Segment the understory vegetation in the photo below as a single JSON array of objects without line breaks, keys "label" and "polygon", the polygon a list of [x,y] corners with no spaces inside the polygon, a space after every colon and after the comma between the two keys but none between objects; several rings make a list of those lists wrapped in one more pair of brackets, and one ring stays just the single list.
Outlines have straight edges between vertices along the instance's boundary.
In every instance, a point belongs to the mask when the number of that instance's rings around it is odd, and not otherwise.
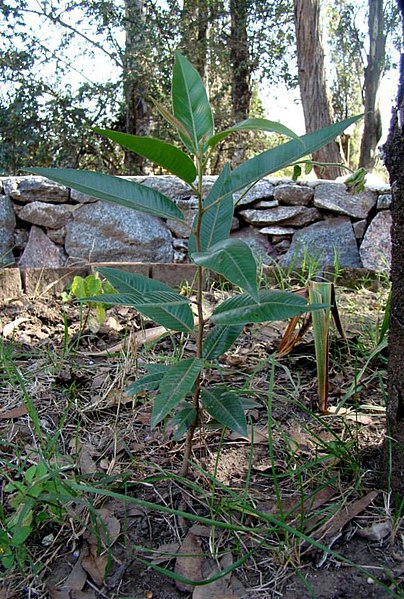
[{"label": "understory vegetation", "polygon": [[[386,358],[383,352],[376,352],[388,291],[385,284],[367,281],[360,289],[350,290],[337,286],[338,304],[347,339],[341,341],[337,333],[331,333],[329,414],[319,415],[314,341],[310,333],[287,357],[279,358],[278,347],[287,323],[279,322],[246,326],[234,345],[221,357],[217,368],[206,373],[209,380],[239,390],[247,400],[247,434],[219,427],[210,416],[202,421],[193,444],[191,477],[179,476],[185,444],[172,419],[161,428],[151,429],[153,390],[131,395],[128,380],[134,386],[141,375],[195,354],[195,344],[182,334],[161,334],[151,321],[140,318],[136,310],[120,306],[108,309],[97,333],[86,326],[87,308],[72,301],[50,301],[40,297],[24,303],[11,303],[2,307],[1,373],[1,465],[3,476],[1,523],[1,562],[4,596],[26,596],[28,588],[38,596],[62,597],[73,589],[84,596],[133,597],[176,597],[176,587],[159,574],[174,578],[177,588],[193,593],[193,597],[235,596],[248,597],[296,596],[293,585],[303,584],[303,596],[316,596],[316,581],[310,581],[310,564],[315,564],[326,580],[330,571],[340,572],[345,586],[349,577],[358,577],[356,597],[364,597],[371,584],[377,597],[400,596],[400,572],[391,557],[389,565],[380,566],[386,555],[402,555],[400,506],[389,505],[389,495],[377,491],[377,474],[372,471],[384,428]],[[234,294],[214,283],[203,294],[210,308]],[[189,580],[202,583],[207,586],[189,586]]]},{"label": "understory vegetation", "polygon": [[[376,291],[344,292],[333,282],[326,281],[318,264],[309,280],[301,271],[299,289],[279,269],[271,277],[259,268],[250,246],[230,235],[235,192],[250,189],[258,180],[286,165],[296,165],[345,130],[358,116],[303,136],[267,119],[246,119],[219,133],[214,130],[213,114],[201,77],[185,57],[177,54],[172,81],[172,112],[154,100],[158,111],[177,132],[184,149],[156,139],[96,129],[98,133],[147,158],[187,183],[199,204],[189,237],[189,255],[196,268],[195,278],[178,290],[128,270],[101,268],[84,280],[78,277],[55,305],[36,297],[31,303],[11,302],[3,307],[1,356],[5,408],[0,414],[4,479],[0,555],[6,597],[27,593],[62,599],[66,597],[176,597],[185,591],[195,599],[206,597],[259,597],[334,596],[336,584],[345,588],[348,574],[355,597],[368,597],[371,584],[376,597],[399,596],[402,572],[401,505],[390,505],[389,493],[378,492],[374,453],[382,440],[385,405],[385,359],[388,301],[388,287],[374,280]],[[86,171],[32,168],[33,172],[104,201],[165,218],[185,221],[177,205],[160,192],[120,178]],[[221,140],[239,131],[273,131],[291,139],[236,166],[226,165],[206,197],[202,194],[202,182],[208,163]],[[333,568],[334,580],[323,578],[328,590],[315,588],[319,580],[303,571],[309,561],[326,573]],[[389,548],[389,563],[373,554],[370,543]],[[355,540],[357,554],[343,543],[356,533],[366,546]],[[331,315],[339,335],[332,334]]]}]

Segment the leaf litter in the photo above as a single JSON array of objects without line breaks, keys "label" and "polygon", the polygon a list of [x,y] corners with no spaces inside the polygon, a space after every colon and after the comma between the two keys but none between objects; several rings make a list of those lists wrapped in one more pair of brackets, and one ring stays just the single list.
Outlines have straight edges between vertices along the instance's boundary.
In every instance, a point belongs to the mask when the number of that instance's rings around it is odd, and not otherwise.
[{"label": "leaf litter", "polygon": [[[47,523],[41,526],[41,539],[52,532],[53,544],[48,548],[29,542],[32,555],[47,566],[36,574],[7,577],[0,587],[0,597],[23,597],[34,584],[38,597],[55,599],[127,596],[133,594],[164,599],[184,597],[184,589],[195,599],[294,597],[300,594],[297,572],[302,571],[322,596],[331,598],[336,582],[320,576],[318,553],[297,537],[288,548],[280,530],[270,539],[263,538],[262,517],[274,517],[350,557],[361,543],[369,543],[358,563],[366,561],[372,573],[389,567],[384,552],[391,552],[391,572],[401,571],[394,563],[403,558],[403,550],[384,505],[372,470],[383,433],[383,394],[372,373],[385,378],[385,361],[372,362],[360,396],[340,403],[355,374],[351,363],[344,363],[336,347],[331,370],[330,416],[319,418],[317,411],[314,351],[309,336],[286,357],[277,361],[270,427],[267,418],[269,373],[275,349],[285,329],[285,323],[247,326],[233,348],[220,358],[222,382],[243,390],[259,405],[249,411],[249,437],[226,431],[224,438],[207,420],[195,442],[193,458],[198,466],[192,477],[195,490],[173,480],[181,462],[182,442],[174,443],[169,428],[149,430],[153,391],[130,398],[124,389],[153,361],[163,363],[172,359],[183,341],[148,323],[140,322],[136,312],[120,307],[111,309],[105,324],[96,335],[81,329],[78,308],[40,299],[5,304],[0,313],[3,336],[2,355],[22,373],[26,391],[38,413],[38,426],[47,439],[55,438],[59,456],[53,460],[87,482],[153,502],[208,517],[213,514],[240,525],[254,526],[255,534],[240,537],[236,544],[228,532],[200,524],[188,525],[177,518],[95,494],[92,508],[72,500],[70,516],[63,524]],[[37,438],[34,433],[31,411],[9,365],[0,393],[0,437],[6,442],[4,456],[6,472],[12,476],[16,456],[6,448],[11,443],[32,461],[37,453]],[[361,332],[367,315],[366,330],[381,318],[375,311],[375,295],[365,291],[361,297],[346,292],[343,305],[361,301],[360,324],[355,311],[345,324],[348,337]],[[194,586],[171,580],[144,564],[144,560],[193,581],[207,580],[229,569],[228,573],[209,584]],[[362,588],[357,582],[357,573],[345,565],[343,578],[355,597],[369,597],[369,582]],[[231,572],[231,567],[240,556],[240,546],[243,554],[253,549],[251,558]],[[361,462],[364,474],[355,480],[354,461]],[[66,317],[70,340],[63,346]],[[377,586],[378,598],[392,595]],[[188,355],[193,356],[193,345],[189,343]],[[214,304],[214,291],[209,300]]]}]

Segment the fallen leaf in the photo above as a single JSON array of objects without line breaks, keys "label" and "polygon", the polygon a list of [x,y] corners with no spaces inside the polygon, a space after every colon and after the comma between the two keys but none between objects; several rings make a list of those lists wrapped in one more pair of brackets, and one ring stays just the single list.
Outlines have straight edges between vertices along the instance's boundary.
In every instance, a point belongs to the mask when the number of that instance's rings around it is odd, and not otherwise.
[{"label": "fallen leaf", "polygon": [[0,420],[12,419],[19,418],[27,414],[28,413],[27,408],[23,405],[16,407],[0,413]]},{"label": "fallen leaf", "polygon": [[18,326],[23,323],[29,321],[29,319],[20,317],[11,322],[4,325],[2,333],[4,339],[9,338]]},{"label": "fallen leaf", "polygon": [[89,554],[83,558],[81,563],[83,568],[88,574],[92,579],[95,584],[100,588],[103,584],[104,580],[108,561],[108,556],[104,554],[97,555],[97,545],[89,545]]},{"label": "fallen leaf", "polygon": [[179,543],[172,542],[174,543],[168,543],[160,545],[156,550],[157,554],[151,559],[151,563],[156,564],[167,562],[174,558],[179,551],[180,547]]},{"label": "fallen leaf", "polygon": [[77,464],[80,470],[81,474],[91,474],[97,472],[97,466],[93,457],[95,455],[97,455],[97,451],[90,445],[81,445],[79,448]]},{"label": "fallen leaf", "polygon": [[67,591],[76,590],[81,591],[85,584],[87,579],[87,575],[81,564],[82,557],[81,555],[75,564],[72,569],[61,588],[61,591]]},{"label": "fallen leaf", "polygon": [[369,527],[358,529],[357,534],[361,537],[365,538],[369,540],[381,542],[385,538],[391,533],[392,527],[390,521],[386,520],[387,521],[379,522],[374,524]]},{"label": "fallen leaf", "polygon": [[[195,535],[189,532],[188,532],[183,541],[178,551],[178,555],[176,559],[175,568],[175,573],[191,581],[198,581],[202,580],[202,564],[204,560],[200,543]],[[178,589],[184,592],[191,591],[194,589],[194,585],[186,583],[176,580],[175,582]]]},{"label": "fallen leaf", "polygon": [[[305,498],[300,495],[295,495],[281,499],[282,509],[283,516],[294,517],[297,513],[304,514],[316,509],[328,501],[336,494],[336,490],[329,486],[327,486],[308,498]],[[257,510],[270,515],[279,516],[280,514],[280,507],[277,500],[273,500],[269,501],[257,502]]]},{"label": "fallen leaf", "polygon": [[335,514],[323,525],[313,535],[316,540],[321,540],[322,543],[325,544],[339,533],[341,532],[345,525],[367,508],[378,495],[380,491],[371,491],[370,493],[356,501],[349,504]]},{"label": "fallen leaf", "polygon": [[268,430],[264,427],[254,427],[253,431],[250,426],[248,436],[241,435],[234,431],[226,435],[226,439],[231,440],[244,440],[249,442],[253,442],[254,445],[259,444],[268,444]]},{"label": "fallen leaf", "polygon": [[[192,599],[238,599],[245,595],[245,588],[237,578],[230,572],[218,579],[206,585],[195,587],[192,595]],[[218,567],[216,562],[210,559],[205,560],[202,571],[205,580],[210,578],[231,567],[233,563],[233,557],[231,552],[227,552],[221,559]]]},{"label": "fallen leaf", "polygon": [[100,540],[105,548],[111,547],[115,543],[121,532],[121,526],[119,520],[115,517],[111,511],[105,508],[100,508],[96,510],[97,522],[96,521],[97,530],[97,535],[93,532],[85,532],[84,537],[92,547],[93,544],[95,547]]}]

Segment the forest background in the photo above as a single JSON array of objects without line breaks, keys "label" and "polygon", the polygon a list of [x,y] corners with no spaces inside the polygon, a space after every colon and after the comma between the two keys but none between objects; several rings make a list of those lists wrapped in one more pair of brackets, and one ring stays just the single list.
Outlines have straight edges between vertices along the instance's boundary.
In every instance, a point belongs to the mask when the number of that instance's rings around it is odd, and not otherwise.
[{"label": "forest background", "polygon": [[[151,172],[151,167],[141,158],[116,148],[110,141],[93,133],[90,127],[97,126],[139,135],[155,136],[171,141],[172,133],[153,106],[153,99],[166,105],[170,94],[170,76],[174,52],[179,49],[194,63],[208,88],[218,130],[250,117],[280,120],[299,133],[311,131],[351,115],[366,111],[365,120],[315,157],[319,162],[346,163],[353,169],[362,166],[369,170],[378,169],[378,145],[387,132],[386,127],[397,86],[397,68],[401,31],[397,5],[391,0],[273,0],[182,0],[1,0],[0,5],[0,27],[3,43],[0,53],[0,72],[4,83],[0,91],[0,174],[19,174],[24,167],[33,165],[92,169],[117,174],[139,174]],[[215,175],[228,159],[232,165],[280,142],[275,135],[241,132],[223,141],[218,160],[210,165],[210,172]],[[316,176],[332,179],[344,170],[317,167]],[[300,100],[302,104],[300,122],[296,106]]]}]

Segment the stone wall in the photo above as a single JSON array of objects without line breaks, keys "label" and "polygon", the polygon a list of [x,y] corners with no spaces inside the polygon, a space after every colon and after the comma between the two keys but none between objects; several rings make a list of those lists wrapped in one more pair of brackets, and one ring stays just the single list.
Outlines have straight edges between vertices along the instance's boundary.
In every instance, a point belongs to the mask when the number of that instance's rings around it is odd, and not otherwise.
[{"label": "stone wall", "polygon": [[[104,203],[36,176],[0,178],[0,265],[26,268],[50,268],[100,262],[131,262],[164,263],[187,262],[187,238],[198,206],[185,183],[173,176],[134,177],[130,179],[157,189],[173,199],[186,216],[186,224],[162,219],[124,208]],[[278,262],[284,267],[292,263],[297,267],[309,257],[323,265],[334,264],[336,254],[341,267],[362,267],[377,271],[388,270],[391,252],[390,236],[391,218],[390,209],[391,197],[388,187],[368,188],[362,193],[353,195],[347,191],[344,184],[326,181],[304,182],[295,183],[288,180],[264,179],[239,200],[241,193],[234,194],[235,210],[231,235],[246,240],[263,264]],[[204,194],[208,193],[216,177],[204,177]]]}]

